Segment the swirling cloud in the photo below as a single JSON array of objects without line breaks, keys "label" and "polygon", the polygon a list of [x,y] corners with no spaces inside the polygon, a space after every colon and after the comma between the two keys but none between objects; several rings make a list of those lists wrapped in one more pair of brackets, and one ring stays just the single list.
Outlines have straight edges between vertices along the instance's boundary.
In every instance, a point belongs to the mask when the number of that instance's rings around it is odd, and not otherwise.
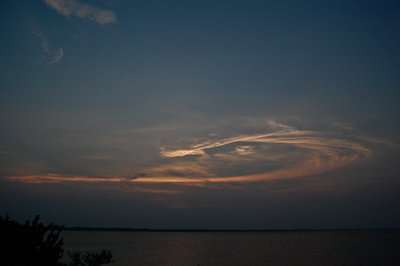
[{"label": "swirling cloud", "polygon": [[285,178],[290,178],[318,174],[360,161],[372,155],[372,151],[358,142],[333,136],[327,133],[308,131],[294,131],[281,131],[265,134],[235,137],[212,142],[208,141],[194,145],[187,149],[167,150],[163,149],[160,154],[165,157],[181,157],[193,155],[200,155],[188,161],[178,160],[161,168],[176,172],[187,171],[201,166],[203,178],[195,178],[189,181],[187,177],[181,182],[246,182]]},{"label": "swirling cloud", "polygon": [[292,128],[279,126],[282,130],[266,134],[244,135],[229,138],[215,139],[207,139],[187,147],[182,144],[177,143],[181,148],[173,149],[173,146],[160,148],[161,157],[150,166],[139,169],[140,173],[128,178],[117,173],[116,176],[96,177],[52,174],[32,175],[21,175],[9,177],[9,180],[34,183],[75,181],[86,182],[118,182],[141,183],[177,183],[191,185],[206,186],[215,183],[240,182],[257,182],[270,180],[295,178],[320,174],[346,166],[361,162],[372,155],[373,151],[369,147],[371,143],[380,143],[381,141],[372,138],[354,137],[324,132],[312,131],[300,131]]}]

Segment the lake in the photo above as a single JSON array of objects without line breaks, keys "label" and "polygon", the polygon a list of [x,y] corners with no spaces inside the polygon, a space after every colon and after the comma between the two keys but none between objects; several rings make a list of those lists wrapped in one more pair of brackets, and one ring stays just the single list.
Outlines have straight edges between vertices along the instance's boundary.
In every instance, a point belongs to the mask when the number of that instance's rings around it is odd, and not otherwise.
[{"label": "lake", "polygon": [[[60,234],[64,239],[65,250],[76,251],[100,251],[104,249],[112,251],[117,262],[108,265],[119,266],[129,265],[146,266],[204,266],[247,265],[251,266],[264,265],[392,265],[400,265],[400,230],[355,230],[353,231],[278,231],[256,232],[108,232],[86,231],[64,231]],[[64,262],[70,262],[67,251],[62,258]]]}]

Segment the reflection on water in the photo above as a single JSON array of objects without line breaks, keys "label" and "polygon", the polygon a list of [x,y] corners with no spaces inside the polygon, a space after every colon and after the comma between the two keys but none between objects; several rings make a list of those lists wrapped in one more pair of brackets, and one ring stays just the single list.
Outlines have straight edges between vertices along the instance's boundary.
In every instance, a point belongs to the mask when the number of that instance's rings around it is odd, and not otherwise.
[{"label": "reflection on water", "polygon": [[[117,266],[129,265],[152,266],[194,266],[255,265],[400,265],[400,230],[385,231],[300,231],[278,232],[80,232],[66,231],[62,233],[66,250],[99,251],[104,248],[112,251],[117,262],[110,265]],[[66,263],[68,258],[63,258]]]}]

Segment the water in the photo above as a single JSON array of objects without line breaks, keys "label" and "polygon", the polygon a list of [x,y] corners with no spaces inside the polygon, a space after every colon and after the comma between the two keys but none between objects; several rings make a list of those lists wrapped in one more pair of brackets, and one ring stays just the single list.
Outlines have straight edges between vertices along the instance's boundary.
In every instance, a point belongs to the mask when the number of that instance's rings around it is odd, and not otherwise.
[{"label": "water", "polygon": [[[400,265],[400,231],[309,231],[269,232],[98,232],[66,231],[62,232],[65,250],[76,251],[99,251],[104,248],[112,251],[117,262],[109,265],[118,266],[132,265],[143,266],[208,266],[243,265],[247,266],[268,265],[394,265]],[[63,261],[69,263],[69,257],[65,253]]]}]

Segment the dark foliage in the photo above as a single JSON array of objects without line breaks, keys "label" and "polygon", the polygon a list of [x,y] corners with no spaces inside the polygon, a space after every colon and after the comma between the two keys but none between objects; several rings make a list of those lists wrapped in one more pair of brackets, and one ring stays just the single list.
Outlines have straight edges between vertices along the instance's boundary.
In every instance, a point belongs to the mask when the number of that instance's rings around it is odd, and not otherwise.
[{"label": "dark foliage", "polygon": [[64,253],[63,244],[63,239],[58,239],[62,228],[56,232],[51,229],[52,224],[45,226],[41,223],[39,223],[39,215],[37,215],[31,224],[29,220],[24,225],[10,219],[7,213],[6,218],[0,217],[0,259],[2,265],[19,266],[60,266],[65,264],[59,262]]},{"label": "dark foliage", "polygon": [[[63,227],[59,227],[56,233],[52,224],[45,226],[39,222],[39,215],[36,216],[32,223],[28,220],[24,225],[9,219],[8,213],[4,218],[0,216],[0,265],[11,266],[67,266],[66,264],[58,261],[62,258],[64,252],[63,243],[63,238],[59,239],[60,234]],[[82,253],[78,251],[73,253],[67,252],[73,261],[68,266],[99,266],[115,262],[112,253],[103,249],[100,253],[90,252]]]},{"label": "dark foliage", "polygon": [[114,257],[113,256],[111,252],[103,249],[100,253],[91,252],[87,252],[83,254],[81,252],[77,251],[72,253],[68,252],[69,255],[72,260],[72,262],[68,265],[71,266],[100,266],[104,264],[108,264],[116,261],[112,259]]},{"label": "dark foliage", "polygon": [[[58,261],[62,258],[64,252],[63,243],[63,238],[59,239],[60,234],[63,227],[59,227],[56,233],[51,224],[46,226],[39,222],[39,215],[36,216],[32,223],[28,220],[24,225],[9,219],[8,213],[4,218],[0,216],[0,265],[11,266],[67,266],[66,264]],[[100,266],[104,264],[114,263],[112,252],[103,249],[100,253],[90,252],[82,253],[78,251],[72,253],[68,253],[72,260],[69,266]]]}]

